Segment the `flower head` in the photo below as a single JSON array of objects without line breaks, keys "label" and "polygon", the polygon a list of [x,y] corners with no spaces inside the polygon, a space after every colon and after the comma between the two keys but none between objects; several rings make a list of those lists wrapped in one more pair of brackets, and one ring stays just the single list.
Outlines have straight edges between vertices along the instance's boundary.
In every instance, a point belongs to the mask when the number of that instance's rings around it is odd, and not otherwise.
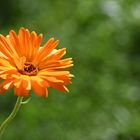
[{"label": "flower head", "polygon": [[8,33],[10,34],[5,37],[2,35],[0,35],[0,77],[2,81],[0,85],[0,93],[4,93],[11,88],[14,87],[14,94],[18,96],[27,96],[29,95],[29,91],[33,88],[34,92],[39,96],[43,96],[47,97],[48,95],[48,87],[52,87],[53,88],[64,92],[68,92],[68,90],[65,86],[71,83],[71,78],[73,75],[67,70],[66,69],[74,65],[72,63],[72,58],[60,59],[65,55],[66,51],[66,48],[59,49],[55,49],[59,42],[58,40],[54,42],[54,38],[49,39],[43,46],[44,47],[39,46],[41,45],[42,38],[42,34],[38,35],[34,32],[30,32],[26,29],[22,27],[22,29],[21,27],[18,34],[17,34],[12,30]]}]

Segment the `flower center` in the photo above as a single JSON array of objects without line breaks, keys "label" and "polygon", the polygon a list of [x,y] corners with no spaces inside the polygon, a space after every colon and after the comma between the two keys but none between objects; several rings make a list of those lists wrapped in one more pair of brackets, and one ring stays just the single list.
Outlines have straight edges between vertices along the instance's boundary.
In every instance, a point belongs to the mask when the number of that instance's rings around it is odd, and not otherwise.
[{"label": "flower center", "polygon": [[20,73],[24,75],[35,76],[37,74],[38,70],[34,65],[29,62],[26,62],[25,61],[23,70],[19,70]]}]

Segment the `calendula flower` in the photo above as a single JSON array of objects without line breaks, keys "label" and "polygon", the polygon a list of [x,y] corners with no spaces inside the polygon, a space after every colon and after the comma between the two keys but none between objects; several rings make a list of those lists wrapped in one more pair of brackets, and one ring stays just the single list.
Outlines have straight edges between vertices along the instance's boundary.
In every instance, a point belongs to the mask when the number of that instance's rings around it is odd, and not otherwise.
[{"label": "calendula flower", "polygon": [[59,49],[55,49],[59,42],[58,40],[54,42],[54,38],[49,39],[41,48],[42,34],[38,35],[33,31],[34,32],[29,32],[29,30],[22,27],[17,35],[12,29],[7,36],[0,35],[0,76],[2,83],[1,81],[0,88],[0,94],[4,93],[11,88],[14,87],[14,94],[18,96],[27,96],[29,95],[29,91],[33,88],[34,92],[39,96],[43,96],[47,97],[48,95],[48,88],[51,87],[58,90],[65,92],[68,92],[68,90],[65,86],[71,83],[71,78],[73,75],[67,70],[66,69],[74,65],[72,63],[72,58],[60,59],[65,55],[66,51],[66,48]]}]

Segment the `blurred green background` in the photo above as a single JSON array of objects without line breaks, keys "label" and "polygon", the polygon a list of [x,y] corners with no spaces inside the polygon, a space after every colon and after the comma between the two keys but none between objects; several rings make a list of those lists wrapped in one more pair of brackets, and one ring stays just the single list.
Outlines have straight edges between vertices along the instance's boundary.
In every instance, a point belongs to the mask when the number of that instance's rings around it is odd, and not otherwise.
[{"label": "blurred green background", "polygon": [[[43,43],[52,36],[60,40],[60,44],[58,48],[63,47],[67,47],[67,52],[66,57],[73,57],[74,63],[75,66],[70,71],[76,76],[73,79],[73,84],[69,86],[70,94],[65,94],[49,88],[49,98],[47,99],[37,97],[35,94],[31,93],[32,98],[29,103],[21,107],[20,111],[13,122],[8,127],[3,136],[3,140],[88,140],[140,140],[140,1],[138,0],[8,0],[0,0],[0,33],[6,35],[9,30],[13,29],[17,31],[22,25],[30,30],[34,30],[38,33],[44,33]],[[0,96],[0,122],[2,122],[8,115],[12,109],[16,99],[13,95],[13,91],[10,91],[6,94]]]}]

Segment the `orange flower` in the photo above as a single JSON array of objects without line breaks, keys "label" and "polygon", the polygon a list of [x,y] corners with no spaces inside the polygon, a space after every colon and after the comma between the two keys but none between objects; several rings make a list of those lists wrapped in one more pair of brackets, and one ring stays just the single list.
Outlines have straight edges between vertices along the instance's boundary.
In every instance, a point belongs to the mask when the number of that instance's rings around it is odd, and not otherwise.
[{"label": "orange flower", "polygon": [[42,34],[38,35],[34,32],[30,32],[26,29],[22,27],[19,31],[19,32],[18,36],[12,29],[6,37],[0,35],[0,77],[2,80],[2,82],[0,86],[0,93],[4,93],[11,88],[14,87],[14,94],[18,96],[28,96],[30,91],[32,87],[34,91],[38,96],[43,96],[47,97],[48,96],[48,92],[47,88],[50,87],[64,92],[68,92],[68,90],[65,86],[71,83],[71,78],[73,75],[68,71],[64,69],[66,69],[74,65],[72,63],[72,58],[60,59],[65,55],[66,51],[66,48],[59,49],[55,49],[59,42],[58,40],[54,42],[54,38],[49,39],[44,45],[45,46],[41,47],[40,46],[42,39]]}]

